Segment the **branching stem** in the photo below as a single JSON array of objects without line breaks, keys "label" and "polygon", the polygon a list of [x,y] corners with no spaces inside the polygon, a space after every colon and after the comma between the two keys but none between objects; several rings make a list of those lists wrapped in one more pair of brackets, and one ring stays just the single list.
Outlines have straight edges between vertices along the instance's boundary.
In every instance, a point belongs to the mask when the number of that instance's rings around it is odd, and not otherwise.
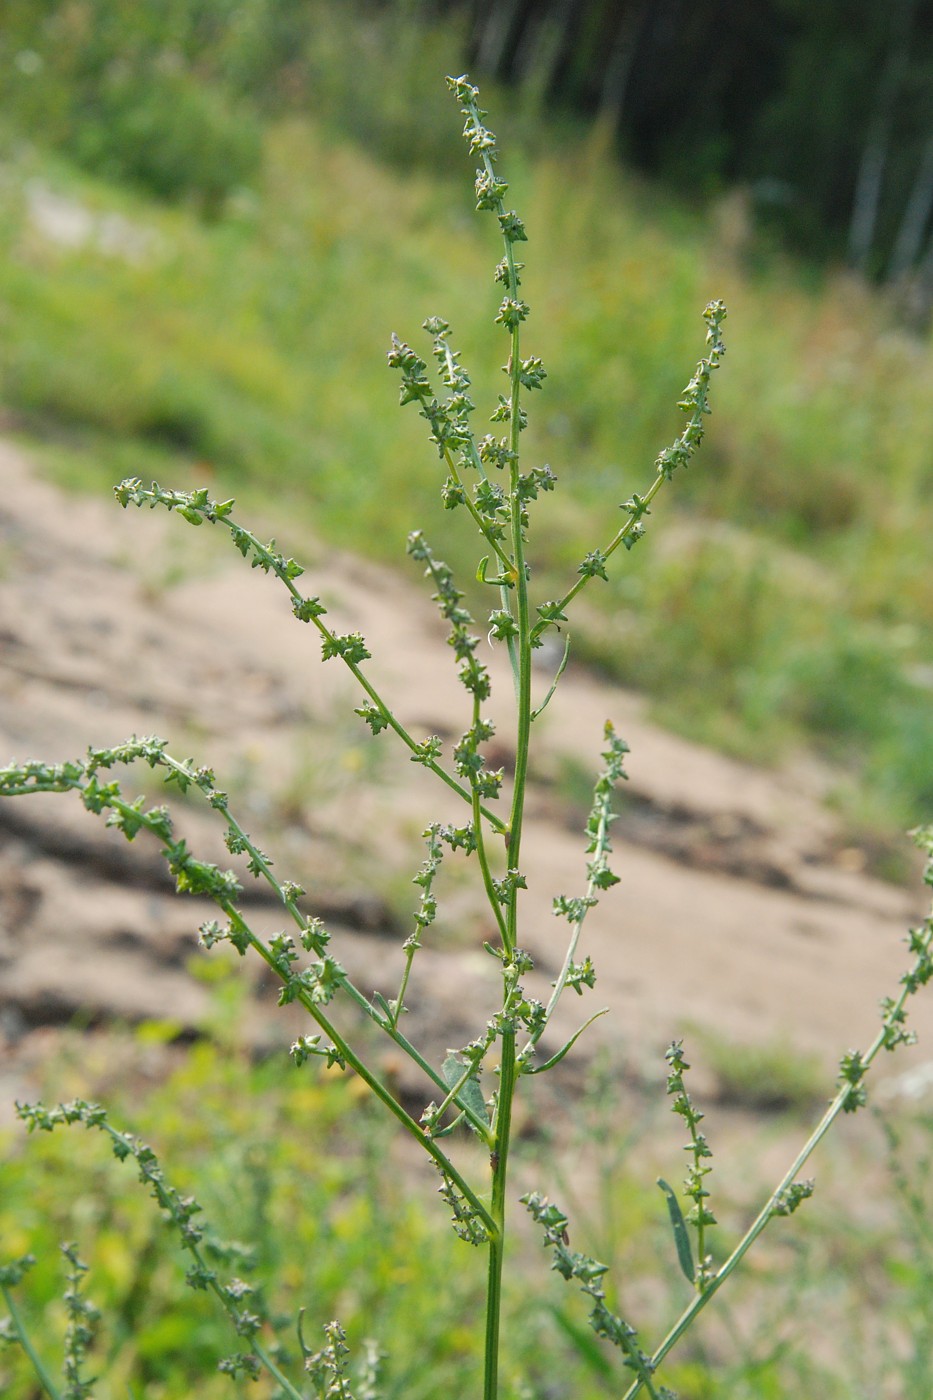
[{"label": "branching stem", "polygon": [[[929,977],[931,929],[927,926],[914,970],[902,979],[902,989],[898,997],[888,1004],[881,1029],[867,1050],[857,1057],[858,1079],[843,1083],[814,1130],[788,1168],[748,1229],[715,1276],[684,1310],[651,1357],[653,1370],[664,1359],[715,1295],[771,1221],[780,1213],[781,1198],[795,1185],[800,1173],[841,1113],[851,1110],[854,1096],[862,1079],[881,1050],[893,1048],[898,1041],[892,1038],[892,1029],[900,1027],[906,1002],[919,983],[916,979],[918,971],[924,981]],[[636,1380],[624,1393],[622,1400],[634,1400],[642,1388],[642,1381]]]}]

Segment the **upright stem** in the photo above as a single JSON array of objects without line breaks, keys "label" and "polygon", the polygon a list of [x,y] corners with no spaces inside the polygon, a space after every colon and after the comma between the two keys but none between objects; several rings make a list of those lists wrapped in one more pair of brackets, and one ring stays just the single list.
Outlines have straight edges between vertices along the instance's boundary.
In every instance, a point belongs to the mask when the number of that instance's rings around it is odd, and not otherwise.
[{"label": "upright stem", "polygon": [[[509,869],[518,869],[519,865],[531,724],[531,628],[522,525],[522,504],[519,494],[519,462],[518,457],[520,422],[520,332],[517,326],[512,332],[510,357],[511,445],[513,456],[511,468],[511,503],[513,557],[516,577],[515,585],[518,632],[517,721],[515,770],[512,806],[507,840]],[[517,890],[513,889],[509,907],[511,950],[517,945]]]},{"label": "upright stem", "polygon": [[[520,387],[519,330],[516,325],[511,334],[510,373],[511,428],[510,443],[512,452],[510,505],[518,630],[516,690],[517,708],[515,776],[507,842],[507,862],[509,870],[519,869],[531,723],[531,628],[522,529],[522,503],[518,490],[519,403]],[[515,1025],[505,1014],[501,1036],[500,1078],[495,1122],[496,1134],[492,1159],[492,1190],[491,1213],[498,1229],[489,1244],[484,1400],[496,1400],[498,1389],[498,1364],[501,1306],[501,1287],[506,1231],[506,1187],[511,1128],[512,1104],[515,1090],[517,1061]],[[504,946],[507,957],[518,947],[518,888],[512,885],[507,906]]]},{"label": "upright stem", "polygon": [[484,1400],[498,1400],[498,1368],[501,1304],[501,1287],[504,1257],[506,1212],[506,1186],[511,1127],[511,1116],[516,1076],[515,1028],[510,1026],[503,1030],[497,1121],[496,1147],[492,1155],[492,1195],[490,1211],[496,1226],[495,1234],[490,1234],[489,1249],[485,1354]]}]

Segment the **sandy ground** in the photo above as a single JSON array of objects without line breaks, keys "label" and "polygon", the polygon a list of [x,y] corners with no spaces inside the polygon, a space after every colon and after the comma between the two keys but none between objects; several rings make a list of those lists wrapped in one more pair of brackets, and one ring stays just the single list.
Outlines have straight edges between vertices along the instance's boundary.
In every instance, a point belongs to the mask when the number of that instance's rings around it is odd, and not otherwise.
[{"label": "sandy ground", "polygon": [[[337,955],[365,990],[394,994],[417,892],[409,882],[424,856],[419,834],[431,819],[460,819],[456,799],[394,749],[391,735],[373,741],[351,710],[360,700],[339,661],[322,664],[314,635],[294,620],[282,585],[247,567],[217,530],[63,494],[43,480],[18,447],[0,442],[0,762],[32,755],[56,761],[137,733],[164,734],[175,753],[214,767],[249,831],[275,856],[278,873],[307,885],[306,909],[326,916]],[[926,911],[922,888],[898,889],[861,874],[820,800],[819,777],[805,767],[781,773],[757,771],[670,736],[648,722],[640,699],[571,668],[541,722],[523,859],[525,943],[537,963],[527,989],[543,997],[562,957],[562,924],[550,913],[553,895],[583,893],[585,872],[580,810],[569,810],[560,774],[596,766],[604,720],[611,718],[632,749],[613,864],[622,881],[588,919],[584,943],[597,968],[597,987],[582,1000],[568,996],[548,1045],[601,1005],[610,1009],[586,1043],[622,1040],[634,1065],[655,1062],[666,1043],[696,1025],[740,1046],[777,1042],[825,1061],[829,1078],[841,1050],[870,1042],[878,1025],[878,998],[894,991],[906,965],[905,932]],[[0,1118],[21,1089],[29,1037],[80,1012],[94,1020],[164,1017],[192,1029],[203,1019],[208,991],[191,972],[196,926],[209,912],[174,894],[159,854],[142,840],[130,846],[73,800],[31,798],[0,803],[0,1047]],[[327,558],[315,547],[304,592],[321,593],[339,630],[360,630],[375,654],[366,671],[417,735],[439,734],[448,750],[469,721],[442,627],[425,588],[352,557]],[[490,923],[461,868],[441,882],[442,913],[416,963],[407,1029],[437,1056],[477,1034],[494,1008],[496,964],[481,948]],[[275,1009],[275,993],[259,976],[245,1033],[262,1043],[287,1045],[299,1024]],[[932,995],[911,1009],[921,1046],[879,1066],[883,1075],[916,1074],[933,1060]],[[229,863],[210,813],[189,801],[178,806],[178,824],[197,853]],[[509,763],[509,682],[499,654],[488,651],[496,683],[496,762]],[[249,912],[266,932],[282,926],[279,909],[250,881]],[[159,801],[147,769],[143,790]]]}]

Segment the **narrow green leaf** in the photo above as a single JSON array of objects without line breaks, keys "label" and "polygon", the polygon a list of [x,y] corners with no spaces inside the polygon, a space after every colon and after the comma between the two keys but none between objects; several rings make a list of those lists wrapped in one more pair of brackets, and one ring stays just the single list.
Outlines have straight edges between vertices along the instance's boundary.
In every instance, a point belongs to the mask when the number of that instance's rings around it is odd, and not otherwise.
[{"label": "narrow green leaf", "polygon": [[657,1184],[663,1192],[666,1198],[679,1263],[683,1273],[691,1284],[695,1281],[695,1270],[690,1239],[685,1220],[678,1200],[671,1186],[664,1179],[658,1178]]},{"label": "narrow green leaf", "polygon": [[539,1074],[548,1071],[561,1061],[573,1047],[582,1034],[598,1019],[608,1013],[608,1008],[602,1008],[601,1010],[593,1014],[558,1051],[545,1062],[540,1065],[533,1067],[527,1064],[522,1065],[522,1072],[529,1074]]},{"label": "narrow green leaf", "polygon": [[536,720],[546,708],[556,690],[561,677],[568,663],[570,648],[570,637],[568,633],[562,659],[550,688],[543,702],[531,714],[532,721]]},{"label": "narrow green leaf", "polygon": [[382,1012],[386,1020],[390,1025],[394,1023],[394,1013],[393,1009],[382,993],[377,991],[373,993],[372,1002],[378,1010]]}]

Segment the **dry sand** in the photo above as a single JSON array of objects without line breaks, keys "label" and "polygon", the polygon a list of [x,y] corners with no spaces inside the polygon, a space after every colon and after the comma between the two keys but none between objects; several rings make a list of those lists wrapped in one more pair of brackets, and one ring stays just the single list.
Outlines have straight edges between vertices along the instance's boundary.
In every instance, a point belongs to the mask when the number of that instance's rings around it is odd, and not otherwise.
[{"label": "dry sand", "polygon": [[[430,820],[460,819],[456,799],[394,750],[391,735],[373,741],[351,710],[360,701],[339,662],[322,664],[313,631],[295,622],[280,584],[248,568],[217,530],[63,493],[42,479],[20,448],[0,442],[0,761],[31,756],[57,760],[140,733],[162,733],[175,753],[212,766],[256,839],[276,857],[276,870],[307,885],[306,909],[326,915],[337,955],[366,990],[393,994],[417,893],[408,882],[424,857],[419,834]],[[587,1044],[622,1038],[635,1065],[655,1059],[669,1041],[695,1025],[741,1045],[779,1042],[819,1057],[830,1076],[842,1049],[868,1043],[878,1026],[878,997],[895,991],[906,962],[905,930],[926,912],[922,888],[897,889],[854,869],[809,768],[769,773],[723,758],[657,729],[638,698],[572,667],[542,721],[523,858],[525,943],[538,964],[527,989],[542,997],[561,961],[563,925],[550,913],[553,895],[583,893],[585,875],[579,811],[569,816],[556,779],[569,765],[594,769],[607,717],[632,747],[613,864],[622,881],[587,920],[584,947],[597,965],[598,985],[583,1001],[568,995],[549,1046],[599,1005],[610,1008]],[[36,1028],[65,1022],[80,1011],[94,1019],[166,1017],[195,1028],[204,1014],[207,990],[189,971],[197,925],[209,912],[175,895],[157,851],[143,839],[131,846],[72,800],[32,798],[0,803],[0,1024],[8,1042],[0,1094],[6,1108],[18,1088],[22,1046]],[[321,593],[339,630],[361,630],[375,656],[366,670],[413,731],[454,740],[469,721],[442,627],[424,587],[352,557],[327,558],[316,548],[304,591]],[[496,964],[481,948],[491,929],[460,870],[439,888],[449,901],[416,964],[407,1029],[436,1055],[475,1036],[494,1007]],[[258,977],[248,1033],[263,1043],[288,1044],[297,1023],[276,1010],[274,991]],[[879,1066],[882,1074],[902,1076],[933,1058],[933,997],[920,997],[911,1012],[921,1046]],[[179,806],[179,824],[197,852],[228,863],[210,814],[189,801]],[[498,699],[497,761],[509,762],[508,679],[501,654],[488,651]],[[247,897],[259,928],[281,927],[281,912],[251,882]]]}]

